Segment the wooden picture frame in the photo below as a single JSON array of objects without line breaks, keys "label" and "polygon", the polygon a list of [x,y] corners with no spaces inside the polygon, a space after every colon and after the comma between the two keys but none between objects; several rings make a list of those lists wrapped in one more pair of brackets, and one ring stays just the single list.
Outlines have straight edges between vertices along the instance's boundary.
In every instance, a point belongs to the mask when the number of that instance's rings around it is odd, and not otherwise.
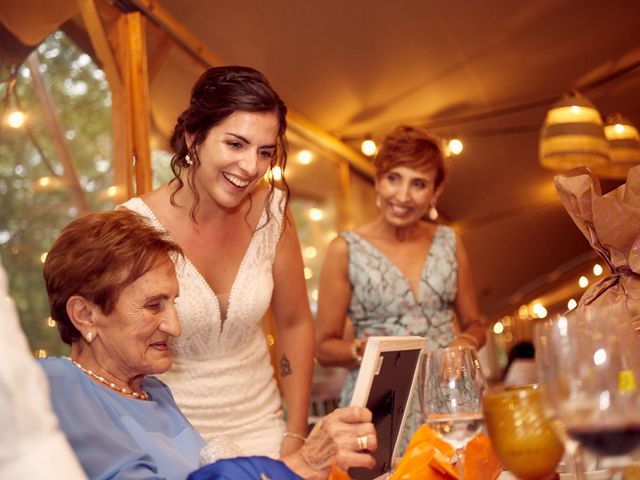
[{"label": "wooden picture frame", "polygon": [[399,441],[400,435],[403,429],[417,375],[418,367],[426,338],[415,336],[398,336],[378,337],[368,337],[366,347],[354,389],[350,405],[370,408],[373,414],[373,422],[377,432],[378,448],[373,454],[376,461],[375,469],[355,468],[349,469],[349,474],[353,480],[371,480],[384,476],[392,467]]}]

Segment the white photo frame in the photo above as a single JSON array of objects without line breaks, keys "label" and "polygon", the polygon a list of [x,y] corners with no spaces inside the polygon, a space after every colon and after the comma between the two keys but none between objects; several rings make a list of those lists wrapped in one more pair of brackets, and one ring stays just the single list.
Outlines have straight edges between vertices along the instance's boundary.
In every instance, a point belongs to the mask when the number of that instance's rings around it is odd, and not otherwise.
[{"label": "white photo frame", "polygon": [[353,480],[371,480],[382,477],[391,469],[405,421],[412,395],[422,352],[425,345],[425,338],[416,336],[376,336],[368,337],[366,347],[356,381],[350,405],[369,408],[373,413],[373,422],[376,429],[378,444],[377,450],[372,454],[376,460],[375,469],[355,468],[349,469],[349,474]]}]

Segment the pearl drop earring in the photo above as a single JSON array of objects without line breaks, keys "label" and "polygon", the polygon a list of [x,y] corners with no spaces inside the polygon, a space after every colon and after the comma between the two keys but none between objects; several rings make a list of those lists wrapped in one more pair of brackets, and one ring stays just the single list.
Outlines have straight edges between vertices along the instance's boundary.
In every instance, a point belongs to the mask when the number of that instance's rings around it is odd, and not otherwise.
[{"label": "pearl drop earring", "polygon": [[193,161],[189,153],[187,153],[184,158],[184,162],[185,166],[191,166],[193,165]]},{"label": "pearl drop earring", "polygon": [[439,215],[439,214],[435,206],[436,205],[431,205],[428,212],[428,217],[431,221],[435,222],[437,219]]},{"label": "pearl drop earring", "polygon": [[85,336],[87,342],[91,343],[93,341],[94,337],[94,336],[93,332],[89,331]]}]

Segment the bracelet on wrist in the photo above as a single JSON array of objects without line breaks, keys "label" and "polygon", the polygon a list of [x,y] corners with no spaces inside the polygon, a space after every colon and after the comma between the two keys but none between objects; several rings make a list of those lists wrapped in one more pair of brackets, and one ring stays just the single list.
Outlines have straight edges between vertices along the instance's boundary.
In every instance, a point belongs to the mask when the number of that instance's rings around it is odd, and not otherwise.
[{"label": "bracelet on wrist", "polygon": [[303,442],[306,443],[306,439],[307,440],[305,436],[292,432],[285,431],[283,434],[283,437],[289,437],[294,438]]},{"label": "bracelet on wrist", "polygon": [[351,351],[350,349],[352,359],[359,365],[361,364],[363,358],[361,350],[361,346],[357,340],[353,340],[351,344]]}]

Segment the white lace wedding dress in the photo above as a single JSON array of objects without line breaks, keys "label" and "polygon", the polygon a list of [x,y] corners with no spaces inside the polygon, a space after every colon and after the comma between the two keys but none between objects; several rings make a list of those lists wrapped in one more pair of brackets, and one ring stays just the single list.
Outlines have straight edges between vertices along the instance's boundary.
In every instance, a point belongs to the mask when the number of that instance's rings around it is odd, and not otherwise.
[{"label": "white lace wedding dress", "polygon": [[[190,261],[178,262],[176,268],[180,289],[177,308],[183,332],[170,346],[173,356],[173,367],[160,378],[168,384],[178,404],[186,416],[209,444],[221,446],[227,439],[231,441],[246,455],[262,455],[278,457],[285,425],[280,395],[274,377],[267,346],[260,322],[270,303],[273,289],[272,268],[283,219],[279,206],[284,195],[276,189],[270,207],[271,217],[266,226],[256,231],[241,263],[229,295],[227,318],[222,322],[218,300],[208,284]],[[121,205],[148,218],[156,228],[166,231],[141,198],[133,198]],[[263,225],[266,220],[266,210],[263,210],[258,225]]]}]

